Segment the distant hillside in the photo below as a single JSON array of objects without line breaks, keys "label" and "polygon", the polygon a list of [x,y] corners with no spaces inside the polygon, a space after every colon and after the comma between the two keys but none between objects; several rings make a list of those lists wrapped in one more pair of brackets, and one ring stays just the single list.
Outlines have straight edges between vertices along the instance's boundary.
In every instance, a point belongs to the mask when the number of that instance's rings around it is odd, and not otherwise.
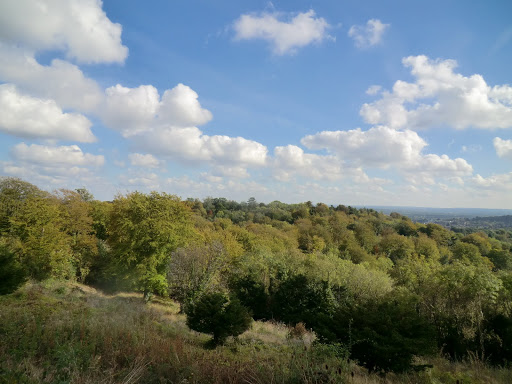
[{"label": "distant hillside", "polygon": [[418,207],[385,206],[368,206],[365,208],[371,208],[383,213],[388,214],[392,212],[396,212],[409,217],[411,220],[421,222],[426,222],[430,219],[469,218],[484,217],[505,216],[512,215],[512,209],[496,209],[474,208],[440,208]]}]

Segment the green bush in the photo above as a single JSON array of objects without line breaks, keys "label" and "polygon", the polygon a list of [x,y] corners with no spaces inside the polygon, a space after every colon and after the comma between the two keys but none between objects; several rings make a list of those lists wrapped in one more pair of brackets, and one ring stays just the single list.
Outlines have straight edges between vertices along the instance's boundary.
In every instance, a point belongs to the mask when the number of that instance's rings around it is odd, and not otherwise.
[{"label": "green bush", "polygon": [[16,261],[15,256],[5,245],[0,245],[0,295],[8,294],[14,292],[26,279],[26,275],[24,270],[20,264]]},{"label": "green bush", "polygon": [[254,276],[248,274],[243,276],[237,275],[233,276],[229,284],[229,289],[240,301],[244,306],[250,309],[255,320],[270,319],[271,315],[268,306],[270,298],[267,292],[266,292],[264,283]]},{"label": "green bush", "polygon": [[[333,317],[331,327],[316,330],[321,338],[333,342],[340,342],[349,347],[351,357],[371,371],[384,371],[403,372],[413,368],[412,363],[414,355],[426,355],[435,351],[435,339],[432,327],[426,320],[417,313],[414,301],[408,297],[401,297],[397,295],[382,301],[372,301],[358,305],[348,304],[340,307]],[[330,332],[324,332],[327,328]]]},{"label": "green bush", "polygon": [[209,293],[203,295],[185,309],[187,316],[187,326],[191,329],[196,331],[213,335],[213,345],[222,345],[229,336],[237,336],[248,330],[252,322],[252,318],[247,309],[235,298],[229,299],[224,293]]},{"label": "green bush", "polygon": [[274,318],[287,324],[292,325],[302,322],[309,328],[316,329],[323,320],[324,316],[329,316],[334,312],[336,305],[336,301],[334,293],[331,287],[327,281],[316,281],[301,274],[290,276],[282,281],[277,287],[273,288],[272,297],[272,313]]}]

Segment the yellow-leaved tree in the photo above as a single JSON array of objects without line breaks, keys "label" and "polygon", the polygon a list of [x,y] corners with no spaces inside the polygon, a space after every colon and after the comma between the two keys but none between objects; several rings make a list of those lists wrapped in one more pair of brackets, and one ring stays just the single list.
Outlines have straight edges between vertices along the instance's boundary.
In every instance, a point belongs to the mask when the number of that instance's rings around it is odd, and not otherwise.
[{"label": "yellow-leaved tree", "polygon": [[165,293],[168,285],[166,277],[167,267],[173,251],[180,247],[185,246],[194,235],[190,210],[178,197],[164,193],[152,192],[148,194],[134,192],[124,196],[119,195],[115,198],[111,211],[108,242],[110,246],[115,263],[116,272],[130,287],[144,292],[145,301],[149,299],[152,292]]}]

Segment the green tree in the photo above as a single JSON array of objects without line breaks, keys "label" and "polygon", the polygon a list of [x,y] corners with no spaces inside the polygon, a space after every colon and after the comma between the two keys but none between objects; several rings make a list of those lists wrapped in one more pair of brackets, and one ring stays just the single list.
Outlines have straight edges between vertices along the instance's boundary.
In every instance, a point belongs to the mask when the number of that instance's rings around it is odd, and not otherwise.
[{"label": "green tree", "polygon": [[470,244],[477,246],[479,251],[482,256],[487,256],[490,251],[492,247],[486,234],[481,232],[477,233],[473,233],[466,236],[461,239],[462,242]]},{"label": "green tree", "polygon": [[86,188],[79,188],[74,191],[80,196],[80,197],[82,201],[86,202],[90,202],[94,201],[94,197],[93,194],[89,192]]},{"label": "green tree", "polygon": [[422,299],[420,303],[420,310],[435,327],[438,345],[442,350],[453,358],[463,358],[470,351],[478,353],[483,351],[484,342],[489,335],[485,334],[486,315],[495,311],[503,284],[501,280],[485,266],[466,265],[457,260],[450,264],[445,265],[430,273],[424,272],[421,280],[417,279],[416,291]]},{"label": "green tree", "polygon": [[375,234],[373,226],[369,223],[365,221],[361,221],[355,224],[354,232],[355,236],[361,247],[367,252],[372,252],[374,247],[378,243],[378,239]]},{"label": "green tree", "polygon": [[418,235],[417,234],[417,226],[409,219],[403,216],[400,222],[396,224],[395,228],[398,234],[400,235],[409,237]]},{"label": "green tree", "polygon": [[61,204],[63,212],[63,223],[64,229],[70,237],[71,245],[71,249],[73,253],[73,259],[76,270],[76,276],[79,281],[84,282],[90,270],[93,261],[97,253],[97,240],[94,234],[92,211],[92,205],[88,202],[87,191],[82,189],[82,194],[69,190],[61,189],[58,194]]},{"label": "green tree", "polygon": [[42,191],[34,185],[17,178],[12,178],[0,178],[0,235],[8,234],[11,228],[10,220],[22,207],[25,203],[27,199],[35,197],[42,197],[50,195],[46,192]]},{"label": "green tree", "polygon": [[7,246],[0,244],[0,295],[8,294],[14,292],[26,279],[26,275],[24,270],[22,266],[16,259],[14,253],[10,252]]},{"label": "green tree", "polygon": [[222,345],[229,336],[237,336],[249,329],[252,319],[247,309],[241,305],[239,300],[235,298],[229,299],[227,295],[218,292],[204,294],[189,306],[186,308],[187,320],[187,326],[191,329],[196,331],[213,335],[213,345]]},{"label": "green tree", "polygon": [[192,235],[192,225],[190,217],[190,209],[175,196],[164,193],[151,192],[149,195],[134,191],[126,196],[117,196],[113,203],[110,217],[108,242],[111,247],[116,266],[122,277],[131,287],[143,291],[145,300],[148,300],[152,292],[165,293],[168,287],[166,276],[167,267],[173,251],[180,247],[185,246]]},{"label": "green tree", "polygon": [[400,259],[406,258],[412,255],[414,251],[414,245],[413,241],[409,238],[398,234],[391,234],[383,237],[380,242],[379,249],[388,257],[394,262]]},{"label": "green tree", "polygon": [[512,270],[512,253],[508,250],[502,249],[498,249],[494,248],[488,253],[488,257],[491,261],[495,267],[495,269],[508,270]]},{"label": "green tree", "polygon": [[453,258],[459,261],[464,264],[471,265],[485,265],[489,268],[491,268],[492,264],[488,258],[482,256],[477,245],[460,241],[457,241],[452,248]]},{"label": "green tree", "polygon": [[17,255],[19,260],[24,266],[29,276],[36,279],[42,279],[51,277],[71,279],[76,275],[75,265],[71,248],[71,237],[65,232],[64,219],[60,203],[54,196],[47,195],[42,197],[34,196],[27,197],[9,219],[12,249]]},{"label": "green tree", "polygon": [[238,273],[233,273],[230,277],[229,286],[230,292],[236,296],[240,300],[241,304],[248,308],[252,312],[254,320],[270,319],[269,306],[270,299],[267,288],[261,276],[254,272],[242,274],[241,271],[235,271]]},{"label": "green tree", "polygon": [[417,254],[424,257],[429,260],[438,261],[440,257],[439,250],[435,241],[422,234],[414,239],[415,249]]},{"label": "green tree", "polygon": [[108,236],[108,224],[111,212],[112,206],[111,202],[103,202],[95,200],[90,203],[92,208],[91,215],[93,219],[93,224],[92,224],[95,236],[99,239],[105,241]]},{"label": "green tree", "polygon": [[454,233],[450,231],[438,224],[430,223],[425,226],[427,227],[421,228],[422,232],[426,233],[428,237],[434,240],[440,246],[448,246],[452,244],[454,237]]},{"label": "green tree", "polygon": [[289,276],[281,281],[277,287],[272,287],[272,311],[275,318],[291,325],[301,322],[305,323],[309,327],[315,327],[321,320],[325,314],[330,314],[335,311],[336,303],[335,296],[330,285],[327,281],[316,281],[304,275],[303,274]]}]

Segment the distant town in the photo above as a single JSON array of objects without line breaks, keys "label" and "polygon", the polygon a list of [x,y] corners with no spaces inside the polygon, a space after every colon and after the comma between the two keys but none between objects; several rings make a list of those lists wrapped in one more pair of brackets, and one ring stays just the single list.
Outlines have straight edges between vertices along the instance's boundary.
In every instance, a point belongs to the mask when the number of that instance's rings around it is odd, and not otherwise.
[{"label": "distant town", "polygon": [[382,213],[389,214],[393,211],[409,217],[412,221],[424,224],[433,223],[441,225],[456,232],[460,229],[502,229],[512,228],[512,210],[506,209],[484,209],[462,208],[438,208],[416,207],[371,206],[367,208],[372,208]]}]

